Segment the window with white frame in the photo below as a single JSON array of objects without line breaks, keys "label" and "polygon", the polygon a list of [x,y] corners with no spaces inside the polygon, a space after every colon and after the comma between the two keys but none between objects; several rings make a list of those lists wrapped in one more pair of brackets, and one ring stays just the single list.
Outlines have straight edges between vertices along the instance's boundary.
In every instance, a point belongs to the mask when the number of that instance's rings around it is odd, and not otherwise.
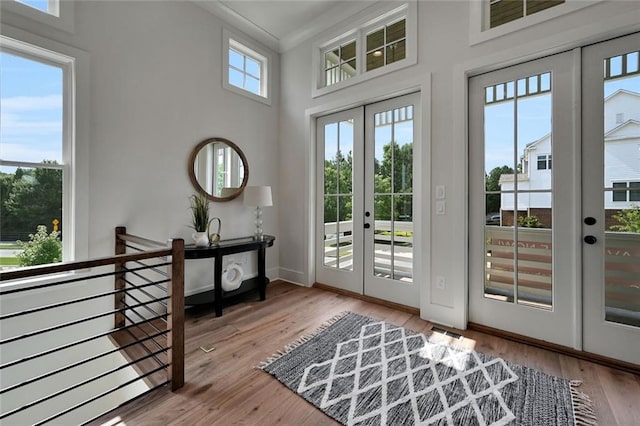
[{"label": "window with white frame", "polygon": [[74,7],[76,2],[72,1],[52,0],[0,0],[0,13],[3,17],[3,24],[21,26],[21,20],[25,18],[38,24],[42,24],[71,33],[74,32]]},{"label": "window with white frame", "polygon": [[223,86],[228,89],[235,92],[265,103],[270,104],[269,82],[268,75],[269,60],[270,56],[267,51],[246,40],[241,40],[225,30],[224,35],[225,48],[224,51],[224,70]]},{"label": "window with white frame", "polygon": [[552,155],[548,154],[550,155],[541,155],[537,156],[537,169],[540,170],[551,170],[552,168]]},{"label": "window with white frame", "polygon": [[3,39],[0,51],[0,109],[2,113],[2,125],[0,129],[0,143],[2,147],[0,155],[0,241],[13,242],[19,240],[25,243],[31,240],[46,238],[46,245],[52,249],[44,256],[19,256],[20,250],[16,248],[15,257],[5,261],[14,266],[22,266],[71,260],[72,254],[72,222],[71,202],[73,198],[71,180],[72,124],[73,98],[71,79],[73,63],[72,58],[23,43],[8,46],[8,39]]},{"label": "window with white frame", "polygon": [[59,16],[59,12],[60,0],[16,0],[19,2],[33,8],[48,14],[56,16]]},{"label": "window with white frame", "polygon": [[504,24],[536,13],[541,11],[564,3],[566,0],[487,0],[489,4],[489,28],[494,28]]},{"label": "window with white frame", "polygon": [[633,202],[640,201],[640,181],[629,181],[627,182],[614,182],[612,186],[613,186],[613,202]]},{"label": "window with white frame", "polygon": [[314,70],[316,74],[314,90],[314,96],[356,83],[389,72],[417,63],[416,42],[417,29],[415,24],[417,9],[417,3],[411,3],[390,9],[379,9],[378,14],[369,13],[366,17],[354,18],[355,24],[341,35],[326,42],[314,43]]}]

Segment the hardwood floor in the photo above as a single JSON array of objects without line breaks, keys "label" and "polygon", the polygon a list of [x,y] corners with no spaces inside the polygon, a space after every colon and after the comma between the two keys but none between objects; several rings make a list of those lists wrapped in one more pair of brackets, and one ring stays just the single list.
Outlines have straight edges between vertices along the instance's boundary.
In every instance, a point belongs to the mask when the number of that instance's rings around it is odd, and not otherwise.
[{"label": "hardwood floor", "polygon": [[[186,357],[185,386],[173,394],[165,388],[153,392],[99,419],[91,424],[137,425],[336,425],[333,420],[279,383],[275,378],[254,367],[259,363],[301,335],[313,331],[329,318],[344,311],[351,311],[376,318],[420,332],[429,332],[431,324],[412,314],[342,295],[313,288],[305,288],[282,282],[274,282],[267,288],[267,301],[261,302],[250,299],[224,309],[224,316],[216,318],[212,309],[198,312],[186,312],[185,351]],[[635,375],[557,353],[473,331],[462,331],[463,336],[476,340],[476,350],[535,368],[553,375],[585,381],[580,389],[592,398],[600,425],[640,425],[640,377]],[[216,349],[206,354],[199,346],[214,345]]]}]

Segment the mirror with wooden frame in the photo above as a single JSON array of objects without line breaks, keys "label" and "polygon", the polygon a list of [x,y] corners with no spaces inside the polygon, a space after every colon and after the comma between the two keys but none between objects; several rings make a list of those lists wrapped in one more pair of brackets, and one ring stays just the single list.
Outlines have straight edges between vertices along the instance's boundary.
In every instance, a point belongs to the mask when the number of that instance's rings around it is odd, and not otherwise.
[{"label": "mirror with wooden frame", "polygon": [[190,156],[188,167],[189,176],[196,190],[204,194],[212,201],[229,201],[239,196],[247,184],[249,175],[248,162],[243,152],[232,142],[226,139],[216,137],[207,139],[199,143],[193,150]]}]

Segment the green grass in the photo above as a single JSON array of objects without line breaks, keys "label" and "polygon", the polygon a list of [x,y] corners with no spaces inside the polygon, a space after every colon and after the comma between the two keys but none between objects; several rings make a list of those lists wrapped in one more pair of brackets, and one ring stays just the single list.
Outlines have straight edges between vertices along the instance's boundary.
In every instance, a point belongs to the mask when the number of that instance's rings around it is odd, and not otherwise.
[{"label": "green grass", "polygon": [[0,257],[0,266],[18,266],[18,259],[14,257]]}]

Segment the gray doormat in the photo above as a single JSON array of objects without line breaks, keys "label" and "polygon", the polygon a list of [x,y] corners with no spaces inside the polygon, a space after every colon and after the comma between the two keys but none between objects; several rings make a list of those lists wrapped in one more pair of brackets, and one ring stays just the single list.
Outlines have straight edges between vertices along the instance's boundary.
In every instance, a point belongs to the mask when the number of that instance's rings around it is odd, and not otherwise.
[{"label": "gray doormat", "polygon": [[348,312],[333,318],[313,333],[300,338],[258,366],[328,415],[345,425],[530,425],[597,425],[590,399],[575,388],[581,383],[556,377],[466,348],[436,334],[430,337],[381,321]]}]

